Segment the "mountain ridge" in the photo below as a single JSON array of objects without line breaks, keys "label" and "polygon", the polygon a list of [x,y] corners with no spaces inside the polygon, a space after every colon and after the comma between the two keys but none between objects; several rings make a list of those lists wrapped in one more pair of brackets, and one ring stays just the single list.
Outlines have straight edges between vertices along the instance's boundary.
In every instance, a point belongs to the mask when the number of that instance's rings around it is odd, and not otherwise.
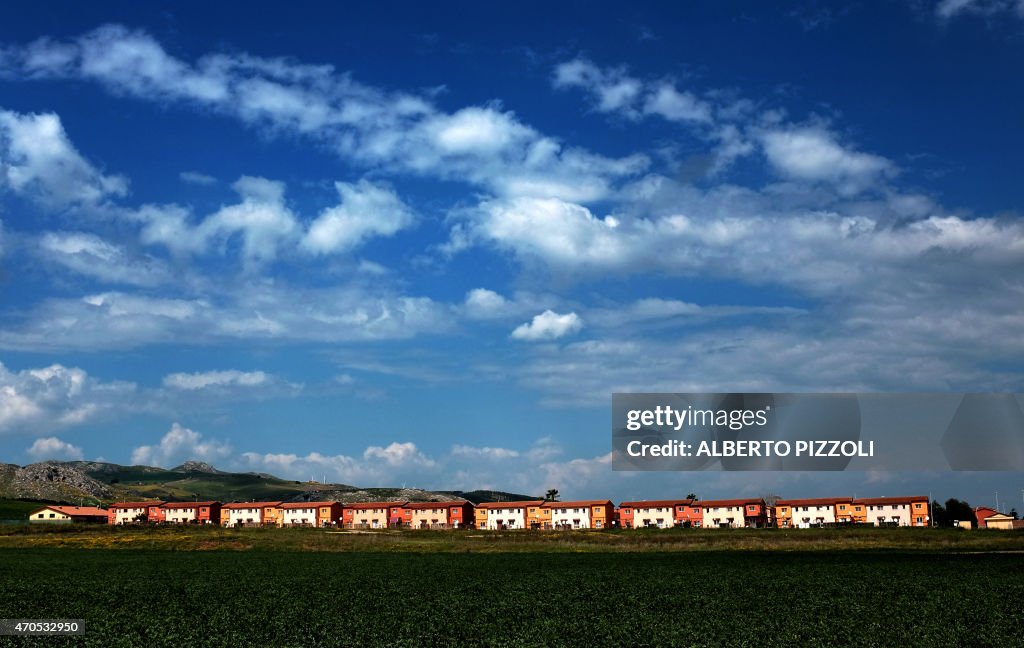
[{"label": "mountain ridge", "polygon": [[526,499],[540,499],[533,496],[489,490],[452,490],[434,491],[412,488],[364,488],[352,485],[283,479],[266,473],[234,473],[219,470],[205,462],[191,460],[173,468],[138,465],[126,466],[107,462],[85,461],[45,461],[26,465],[0,464],[0,499],[49,501],[106,505],[118,501],[159,499],[166,500],[215,500],[224,502],[261,500],[278,501],[306,501],[325,500],[349,503],[371,501],[439,501],[447,499],[464,499],[475,504],[493,501],[510,501]]}]

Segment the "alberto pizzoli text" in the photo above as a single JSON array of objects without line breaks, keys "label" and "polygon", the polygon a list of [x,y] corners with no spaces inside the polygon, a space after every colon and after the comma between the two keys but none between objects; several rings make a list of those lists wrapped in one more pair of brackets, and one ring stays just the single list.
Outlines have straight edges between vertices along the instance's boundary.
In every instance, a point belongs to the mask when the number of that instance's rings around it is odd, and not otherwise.
[{"label": "alberto pizzoli text", "polygon": [[635,439],[626,446],[627,454],[632,457],[787,457],[874,457],[874,441],[802,440],[792,442],[783,440],[741,440],[703,441],[698,444],[675,440],[657,444],[646,444]]}]

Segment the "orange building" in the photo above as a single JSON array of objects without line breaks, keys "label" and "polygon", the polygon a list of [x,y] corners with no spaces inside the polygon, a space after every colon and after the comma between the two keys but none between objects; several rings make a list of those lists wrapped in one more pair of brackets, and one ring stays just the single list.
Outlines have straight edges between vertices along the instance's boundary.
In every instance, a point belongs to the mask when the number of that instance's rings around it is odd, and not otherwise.
[{"label": "orange building", "polygon": [[684,499],[674,500],[650,500],[623,502],[619,505],[620,518],[623,528],[670,528],[676,526],[702,526],[702,513],[701,506],[694,500]]},{"label": "orange building", "polygon": [[552,530],[551,515],[551,508],[539,504],[527,506],[527,528],[535,530]]},{"label": "orange building", "polygon": [[343,523],[346,528],[364,528],[379,529],[388,528],[391,520],[392,509],[402,509],[398,512],[404,521],[408,520],[411,524],[411,510],[407,517],[405,513],[407,502],[393,502],[381,501],[374,502],[349,503],[344,506],[343,515]]}]

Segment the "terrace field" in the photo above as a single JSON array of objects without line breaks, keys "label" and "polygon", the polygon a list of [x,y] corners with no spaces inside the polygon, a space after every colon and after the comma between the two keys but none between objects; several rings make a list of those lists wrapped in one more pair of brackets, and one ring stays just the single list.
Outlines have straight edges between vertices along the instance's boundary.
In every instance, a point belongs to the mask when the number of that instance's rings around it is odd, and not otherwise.
[{"label": "terrace field", "polygon": [[0,618],[82,618],[88,631],[84,637],[9,639],[12,645],[169,646],[484,645],[509,646],[862,645],[1018,645],[1024,618],[1024,555],[940,552],[846,551],[554,552],[533,550],[510,553],[392,552],[207,551],[105,550],[41,547],[0,549]]}]

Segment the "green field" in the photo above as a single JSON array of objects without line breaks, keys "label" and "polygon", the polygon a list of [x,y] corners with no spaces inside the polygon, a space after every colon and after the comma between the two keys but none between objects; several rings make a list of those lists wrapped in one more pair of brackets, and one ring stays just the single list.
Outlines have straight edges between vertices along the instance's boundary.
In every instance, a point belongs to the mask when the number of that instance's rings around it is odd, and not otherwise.
[{"label": "green field", "polygon": [[252,551],[509,553],[513,552],[598,552],[603,553],[743,551],[883,551],[940,553],[995,552],[1024,554],[1024,533],[999,531],[970,531],[954,529],[902,528],[881,529],[865,528],[786,530],[782,529],[752,529],[712,530],[690,529],[592,531],[414,531],[410,530],[332,531],[296,528],[263,528],[227,529],[216,526],[25,525],[0,527],[0,548],[24,548],[155,549],[177,551],[226,549]]},{"label": "green field", "polygon": [[21,521],[26,520],[30,512],[39,508],[45,505],[39,502],[23,500],[4,499],[0,499],[0,521],[6,521],[17,520]]},{"label": "green field", "polygon": [[[504,645],[624,646],[749,645],[1019,645],[1024,619],[1024,555],[847,552],[521,553],[316,553],[272,551],[121,551],[41,548],[0,550],[0,618],[85,618],[87,630],[83,645],[108,646]],[[82,638],[36,638],[18,645],[82,645]]]}]

